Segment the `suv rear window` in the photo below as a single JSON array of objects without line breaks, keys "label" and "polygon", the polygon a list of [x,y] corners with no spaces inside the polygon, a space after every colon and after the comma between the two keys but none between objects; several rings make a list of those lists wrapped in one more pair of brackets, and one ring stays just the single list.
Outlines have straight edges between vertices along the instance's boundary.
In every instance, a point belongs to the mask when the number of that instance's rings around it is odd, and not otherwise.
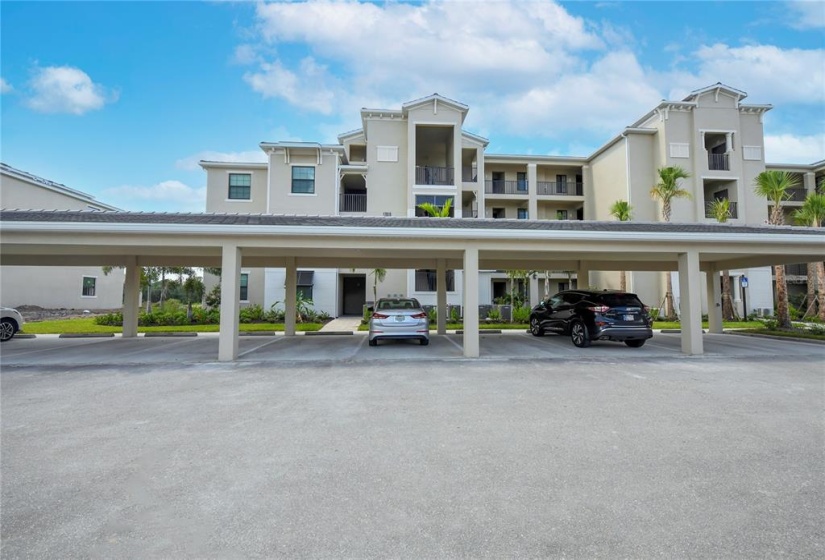
[{"label": "suv rear window", "polygon": [[630,294],[603,294],[598,297],[599,302],[611,308],[616,307],[625,307],[629,306],[634,307],[643,307],[643,305],[636,295]]}]

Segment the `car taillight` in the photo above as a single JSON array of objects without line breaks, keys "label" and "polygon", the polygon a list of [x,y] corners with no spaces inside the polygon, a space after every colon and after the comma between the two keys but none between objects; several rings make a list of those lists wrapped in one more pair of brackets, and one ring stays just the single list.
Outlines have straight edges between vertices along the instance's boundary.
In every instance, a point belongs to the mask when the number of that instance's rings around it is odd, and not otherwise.
[{"label": "car taillight", "polygon": [[411,317],[417,319],[422,319],[427,317],[427,314],[423,312],[412,315]]},{"label": "car taillight", "polygon": [[643,306],[644,311],[645,313],[649,313],[650,311],[650,307],[648,306]]},{"label": "car taillight", "polygon": [[591,306],[593,307],[588,307],[589,310],[598,313],[605,313],[609,311],[609,307],[607,306]]},{"label": "car taillight", "polygon": [[385,319],[389,318],[389,315],[384,314],[376,312],[374,314],[373,312],[372,318],[377,319]]}]

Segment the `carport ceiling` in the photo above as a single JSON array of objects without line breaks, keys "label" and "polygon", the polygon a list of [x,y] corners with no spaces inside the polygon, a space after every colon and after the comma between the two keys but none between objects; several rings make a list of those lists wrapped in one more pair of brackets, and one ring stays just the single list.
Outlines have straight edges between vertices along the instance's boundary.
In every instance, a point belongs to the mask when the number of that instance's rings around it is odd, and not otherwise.
[{"label": "carport ceiling", "polygon": [[465,248],[478,248],[480,269],[576,270],[582,266],[592,270],[676,270],[678,254],[697,250],[702,267],[725,269],[822,260],[825,249],[825,232],[821,229],[767,226],[628,222],[542,221],[376,217],[345,217],[103,212],[53,211],[0,211],[0,264],[54,266],[85,265],[122,265],[135,256],[140,266],[220,266],[224,246],[241,246],[244,267],[279,267],[293,257],[300,268],[435,268],[437,259],[445,259],[448,268],[462,269]]}]

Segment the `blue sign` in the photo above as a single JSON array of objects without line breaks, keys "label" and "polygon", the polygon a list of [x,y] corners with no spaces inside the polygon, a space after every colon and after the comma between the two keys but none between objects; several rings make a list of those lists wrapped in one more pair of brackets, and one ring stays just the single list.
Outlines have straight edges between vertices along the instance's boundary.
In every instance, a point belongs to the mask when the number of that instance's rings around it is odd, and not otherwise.
[{"label": "blue sign", "polygon": [[741,285],[743,288],[747,288],[748,286],[748,278],[744,276],[742,276],[741,279]]}]

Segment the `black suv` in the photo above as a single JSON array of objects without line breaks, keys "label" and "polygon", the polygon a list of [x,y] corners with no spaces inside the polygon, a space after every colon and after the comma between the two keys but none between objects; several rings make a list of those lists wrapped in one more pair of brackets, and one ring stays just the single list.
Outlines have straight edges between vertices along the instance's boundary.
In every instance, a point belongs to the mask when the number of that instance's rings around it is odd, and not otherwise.
[{"label": "black suv", "polygon": [[530,317],[530,331],[535,336],[543,336],[546,331],[564,335],[569,334],[574,345],[581,348],[588,347],[594,340],[606,340],[623,341],[629,347],[641,347],[652,335],[652,320],[647,309],[635,294],[617,291],[570,290],[561,292],[540,303],[532,309]]}]

